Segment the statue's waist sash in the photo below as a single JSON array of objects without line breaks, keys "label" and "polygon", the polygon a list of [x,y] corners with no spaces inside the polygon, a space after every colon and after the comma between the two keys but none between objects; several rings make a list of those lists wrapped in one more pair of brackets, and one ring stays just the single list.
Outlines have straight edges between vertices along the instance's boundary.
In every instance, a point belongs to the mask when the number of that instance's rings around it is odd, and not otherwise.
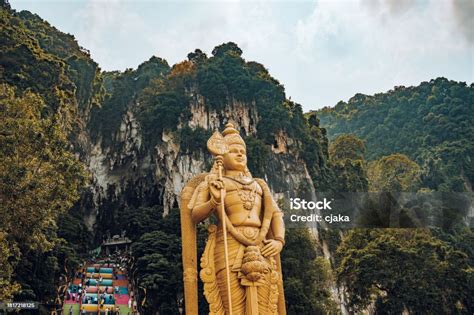
[{"label": "statue's waist sash", "polygon": [[[243,236],[249,240],[255,240],[259,234],[260,230],[260,227],[250,226],[235,226],[236,231],[240,232]],[[217,239],[218,241],[221,237],[223,239],[222,225],[219,225],[217,229]],[[227,234],[229,235],[230,234],[229,230],[227,230]]]},{"label": "statue's waist sash", "polygon": [[[229,263],[232,272],[237,272],[241,270],[242,260],[246,246],[237,240],[227,231],[227,243],[228,249]],[[217,230],[215,250],[214,249],[215,269],[216,273],[217,273],[225,268],[224,239],[222,229],[223,228],[219,226]],[[240,233],[250,240],[254,240],[258,235],[261,229],[257,227],[244,226],[235,227]]]}]

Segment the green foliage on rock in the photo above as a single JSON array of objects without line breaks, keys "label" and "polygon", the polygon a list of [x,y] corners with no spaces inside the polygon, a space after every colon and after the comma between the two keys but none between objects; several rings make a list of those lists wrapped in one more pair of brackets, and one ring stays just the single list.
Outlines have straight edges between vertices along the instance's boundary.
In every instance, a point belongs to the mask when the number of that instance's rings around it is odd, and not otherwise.
[{"label": "green foliage on rock", "polygon": [[414,87],[398,87],[386,93],[380,93],[373,96],[357,94],[346,103],[341,101],[333,108],[327,108],[317,111],[323,125],[328,131],[328,135],[332,139],[343,133],[353,133],[366,142],[368,160],[372,160],[395,153],[405,154],[420,165],[422,169],[424,186],[433,189],[447,191],[452,190],[463,191],[473,184],[474,176],[472,158],[474,154],[474,144],[472,134],[474,134],[474,116],[472,108],[474,93],[474,85],[438,78]]},{"label": "green foliage on rock", "polygon": [[251,137],[246,137],[244,140],[246,144],[246,150],[248,158],[248,167],[253,177],[261,178],[264,177],[265,165],[267,161],[270,151],[269,147],[261,140],[257,138]]},{"label": "green foliage on rock", "polygon": [[[114,137],[118,131],[122,122],[122,117],[132,106],[142,91],[151,85],[153,80],[157,80],[170,70],[166,61],[157,57],[153,57],[141,64],[136,70],[128,69],[123,72],[106,72],[103,74],[106,93],[105,99],[99,107],[92,108],[90,121],[88,127],[91,133],[92,138],[97,141],[100,135],[103,145],[111,145],[115,141]],[[148,125],[145,125],[144,130],[148,130]]]},{"label": "green foliage on rock", "polygon": [[44,111],[51,113],[63,105],[73,113],[79,108],[86,108],[101,101],[102,91],[101,81],[97,64],[90,59],[89,53],[79,46],[73,36],[62,33],[37,16],[27,11],[17,12],[3,8],[0,11],[0,27],[2,31],[0,42],[0,83],[4,82],[14,86],[20,91],[29,89],[42,96],[47,106]]},{"label": "green foliage on rock", "polygon": [[314,184],[316,191],[325,192],[334,190],[335,179],[328,165],[328,140],[326,136],[326,132],[324,128],[320,128],[320,122],[318,117],[313,113],[308,113],[304,115],[306,123],[305,130],[301,137],[302,149],[301,157],[302,157],[306,164],[310,175]]},{"label": "green foliage on rock", "polygon": [[63,33],[38,16],[27,11],[21,11],[16,15],[22,20],[24,25],[31,33],[35,38],[43,51],[53,56],[60,58],[65,64],[65,75],[74,83],[74,94],[78,104],[79,108],[90,108],[91,105],[98,105],[103,95],[102,79],[100,75],[100,70],[97,64],[91,59],[89,51],[79,45],[72,35]]},{"label": "green foliage on rock", "polygon": [[308,229],[289,229],[286,238],[286,245],[281,255],[285,294],[286,303],[288,314],[338,314],[337,308],[331,297],[328,287],[332,279],[329,263],[322,257],[318,257],[316,249],[317,245],[310,233]]},{"label": "green foliage on rock", "polygon": [[[205,129],[201,127],[197,127],[193,129],[187,126],[185,126],[179,130],[179,140],[181,151],[190,153],[207,152],[207,141],[212,135],[211,131]],[[209,155],[207,155],[208,160],[213,158]]]},{"label": "green foliage on rock", "polygon": [[262,65],[255,62],[247,62],[241,57],[242,51],[235,43],[229,42],[216,47],[213,51],[213,56],[209,58],[198,49],[188,55],[189,61],[184,61],[173,66],[169,73],[157,78],[144,88],[142,93],[138,91],[137,98],[138,105],[136,110],[148,143],[155,144],[161,141],[161,132],[165,130],[174,131],[179,122],[185,123],[190,116],[190,107],[202,102],[199,97],[203,97],[207,110],[223,110],[225,106],[238,102],[242,102],[250,106],[254,106],[259,115],[258,132],[258,138],[262,139],[267,145],[273,145],[277,133],[283,130],[287,135],[297,138],[302,137],[305,132],[305,121],[302,111],[301,106],[286,99],[283,86],[276,80],[270,76],[267,70]]},{"label": "green foliage on rock", "polygon": [[364,142],[355,136],[353,135],[341,135],[331,142],[329,148],[329,157],[332,162],[339,162],[343,161],[347,159],[354,160],[363,160],[366,152]]},{"label": "green foliage on rock", "polygon": [[180,117],[184,114],[189,114],[189,107],[188,109],[189,100],[185,95],[172,91],[165,91],[163,92],[153,93],[146,96],[146,102],[151,106],[147,107],[144,107],[142,112],[140,114],[141,121],[143,128],[145,138],[150,140],[150,144],[156,144],[157,140],[161,142],[161,136],[164,131],[175,131],[179,122]]},{"label": "green foliage on rock", "polygon": [[[252,136],[256,142],[263,145],[260,151],[250,150],[251,168],[262,176],[264,172],[264,164],[262,158],[276,142],[276,137],[280,135],[297,140],[290,149],[295,153],[299,152],[301,157],[307,164],[312,177],[322,189],[330,185],[331,177],[326,167],[327,153],[327,144],[324,132],[320,127],[317,119],[314,115],[304,116],[301,105],[286,99],[283,86],[269,74],[263,65],[255,62],[248,62],[242,58],[242,51],[235,43],[229,42],[216,47],[213,51],[213,56],[208,58],[202,51],[196,50],[188,55],[189,60],[175,64],[169,71],[165,71],[148,82],[142,90],[138,90],[133,98],[120,96],[118,101],[110,102],[119,108],[111,106],[110,113],[105,113],[106,103],[103,115],[95,115],[103,120],[110,116],[116,125],[104,131],[104,135],[112,136],[120,123],[120,118],[128,104],[135,102],[134,112],[138,118],[146,145],[150,148],[163,141],[163,132],[176,134],[182,150],[188,153],[203,149],[202,145],[195,145],[194,140],[201,141],[206,134],[201,130],[187,126],[193,106],[203,106],[210,112],[216,111],[218,115],[229,106],[241,103],[258,114],[257,134]],[[243,134],[248,140],[250,135]],[[255,147],[251,142],[250,148]],[[128,86],[126,90],[134,88]],[[185,136],[191,136],[189,140]],[[108,81],[105,77],[106,86]]]}]

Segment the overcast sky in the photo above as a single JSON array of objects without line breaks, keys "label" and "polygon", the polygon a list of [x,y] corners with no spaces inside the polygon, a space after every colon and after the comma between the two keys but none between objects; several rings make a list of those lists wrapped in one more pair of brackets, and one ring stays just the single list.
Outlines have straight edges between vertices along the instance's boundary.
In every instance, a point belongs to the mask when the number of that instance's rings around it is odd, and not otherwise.
[{"label": "overcast sky", "polygon": [[235,1],[129,1],[107,0],[83,1],[9,0],[13,9],[35,12],[62,31],[74,35],[81,46],[89,49],[94,60],[105,70],[122,70],[136,67],[153,55],[165,58],[170,65],[185,59],[188,53],[198,48],[209,54],[214,47],[224,42],[233,41],[244,51],[243,56],[247,61],[256,61],[265,65],[273,76],[284,85],[288,96],[302,105],[305,111],[334,105],[341,100],[346,101],[356,93],[372,94],[386,91],[397,85],[414,85],[441,76],[471,84],[474,78],[474,0],[453,1],[371,0],[265,2]]}]

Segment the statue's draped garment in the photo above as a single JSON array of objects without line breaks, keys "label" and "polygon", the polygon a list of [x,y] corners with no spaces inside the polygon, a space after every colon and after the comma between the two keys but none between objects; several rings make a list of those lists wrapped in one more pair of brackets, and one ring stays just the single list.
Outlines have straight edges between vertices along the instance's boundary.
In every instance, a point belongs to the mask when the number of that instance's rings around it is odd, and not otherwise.
[{"label": "statue's draped garment", "polygon": [[[226,194],[225,201],[226,208],[232,207],[237,203],[243,203],[245,199],[249,199],[244,192],[255,192],[255,200],[253,207],[263,207],[261,214],[261,219],[263,223],[260,227],[241,225],[228,229],[227,240],[230,269],[230,279],[233,314],[278,314],[279,288],[281,281],[281,272],[279,268],[279,257],[270,257],[264,258],[258,254],[260,260],[257,269],[262,272],[262,277],[257,281],[251,281],[241,272],[245,251],[248,246],[262,248],[266,239],[271,238],[270,222],[273,217],[280,214],[279,209],[274,201],[266,184],[263,180],[256,179],[248,185],[243,185],[239,182],[233,183],[241,188]],[[209,304],[211,314],[224,314],[224,310],[228,310],[228,303],[223,234],[221,222],[217,227],[212,224],[209,229],[209,236],[204,253],[201,259],[201,279],[204,283],[204,293]],[[209,200],[209,194],[207,181],[203,181],[195,190],[193,198],[196,206]],[[218,214],[219,222],[222,220]]]}]

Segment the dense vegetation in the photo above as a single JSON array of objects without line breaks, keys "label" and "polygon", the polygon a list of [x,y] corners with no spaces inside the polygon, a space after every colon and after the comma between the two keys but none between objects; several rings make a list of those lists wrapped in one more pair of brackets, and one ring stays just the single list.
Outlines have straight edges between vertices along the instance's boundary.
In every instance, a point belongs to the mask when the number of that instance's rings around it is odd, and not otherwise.
[{"label": "dense vegetation", "polygon": [[400,314],[405,310],[415,314],[427,313],[448,314],[470,314],[473,308],[472,299],[472,271],[469,266],[466,253],[455,249],[432,235],[429,230],[413,229],[365,229],[349,231],[344,238],[342,244],[337,248],[337,253],[340,263],[336,271],[339,281],[346,286],[351,308],[355,310],[362,310],[374,302],[377,312],[387,314]]},{"label": "dense vegetation", "polygon": [[102,92],[98,67],[90,58],[87,52],[78,46],[73,37],[60,32],[37,16],[27,12],[15,13],[2,1],[0,8],[0,27],[2,35],[0,39],[0,154],[2,162],[0,166],[0,232],[2,257],[0,268],[0,300],[10,299],[14,294],[16,300],[34,300],[50,302],[56,297],[58,280],[79,263],[78,255],[85,252],[88,243],[84,236],[85,229],[82,221],[67,213],[78,199],[87,177],[84,166],[77,159],[72,150],[72,145],[76,140],[72,134],[80,128],[77,117],[80,111],[100,101]]},{"label": "dense vegetation", "polygon": [[[473,311],[472,295],[474,274],[473,267],[474,233],[464,223],[464,208],[454,206],[467,196],[444,194],[440,203],[436,205],[435,195],[423,195],[424,191],[420,180],[421,168],[406,156],[398,153],[383,157],[370,163],[365,162],[365,147],[363,142],[353,135],[340,135],[331,144],[329,149],[330,161],[344,191],[372,191],[367,196],[357,223],[363,227],[351,230],[325,229],[321,230],[322,238],[336,254],[332,262],[337,283],[344,286],[347,294],[348,306],[351,311],[361,311],[371,306],[380,314],[399,314],[406,310],[411,313],[468,314]],[[414,229],[405,227],[417,227],[423,218],[436,216],[441,212],[445,222],[435,229],[420,228]],[[412,196],[418,196],[398,212],[394,211],[397,207],[397,192],[413,192]],[[358,190],[364,186],[366,190]]]},{"label": "dense vegetation", "polygon": [[372,96],[357,94],[346,103],[341,101],[333,108],[326,108],[318,111],[322,126],[327,129],[329,137],[333,139],[339,135],[352,133],[364,140],[367,148],[367,159],[372,160],[395,153],[405,154],[421,166],[424,186],[432,189],[446,191],[462,191],[469,190],[474,180],[474,169],[472,159],[474,152],[474,113],[473,109],[474,85],[438,78],[414,87],[398,87],[386,93],[376,94]]},{"label": "dense vegetation", "polygon": [[[61,122],[61,112],[42,118],[42,114],[46,106],[43,100],[38,94],[28,92],[15,96],[15,89],[3,83],[0,87],[0,117],[2,124],[0,131],[0,155],[2,162],[0,166],[0,199],[1,209],[0,232],[7,260],[1,269],[7,273],[2,276],[2,281],[6,281],[0,299],[8,298],[20,288],[13,282],[9,284],[15,268],[17,282],[22,285],[21,297],[32,299],[42,298],[55,294],[55,280],[66,263],[65,258],[74,259],[74,248],[58,236],[56,223],[59,217],[72,207],[79,197],[79,190],[85,183],[85,170],[70,151],[66,150],[69,146],[65,126]],[[44,261],[44,268],[38,268],[38,261]]]},{"label": "dense vegetation", "polygon": [[0,18],[2,33],[0,45],[0,64],[1,82],[5,82],[15,86],[20,91],[28,89],[41,95],[48,106],[44,109],[51,112],[64,105],[71,111],[89,107],[100,102],[102,95],[102,88],[100,70],[95,62],[91,59],[88,51],[78,45],[73,36],[62,33],[38,16],[26,11],[18,13],[9,10],[7,6],[2,6]]}]

